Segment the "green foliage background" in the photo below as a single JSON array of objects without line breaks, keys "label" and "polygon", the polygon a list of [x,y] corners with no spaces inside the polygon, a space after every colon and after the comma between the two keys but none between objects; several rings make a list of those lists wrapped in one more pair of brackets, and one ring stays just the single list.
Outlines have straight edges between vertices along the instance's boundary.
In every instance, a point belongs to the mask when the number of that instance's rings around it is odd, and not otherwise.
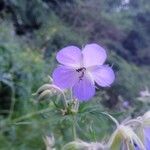
[{"label": "green foliage background", "polygon": [[[55,132],[56,146],[59,150],[67,142],[73,140],[71,128],[72,120],[72,115],[64,116],[58,111],[56,111],[51,100],[56,100],[56,97],[51,97],[49,102],[45,101],[41,102],[37,102],[36,98],[32,95],[42,84],[49,82],[48,75],[51,75],[52,71],[57,64],[55,58],[55,53],[65,46],[74,44],[81,47],[90,42],[96,42],[104,46],[107,50],[109,56],[107,64],[113,65],[116,75],[116,80],[112,87],[105,89],[99,89],[93,100],[80,105],[79,112],[77,116],[77,129],[78,137],[87,141],[98,141],[102,139],[107,139],[113,128],[113,124],[105,117],[99,114],[102,111],[107,111],[120,120],[128,116],[136,116],[144,112],[149,109],[149,102],[141,102],[137,100],[140,91],[145,89],[145,87],[150,87],[150,55],[149,51],[150,45],[150,32],[149,28],[150,22],[150,2],[146,0],[133,0],[128,3],[116,0],[103,1],[95,0],[91,1],[85,0],[60,0],[33,0],[29,1],[21,0],[1,0],[0,3],[0,149],[5,150],[9,149],[14,150],[37,150],[46,149],[42,138]],[[50,112],[34,115],[28,118],[22,119],[23,123],[15,122],[16,119],[29,113],[33,114],[46,108],[50,108]],[[128,102],[128,107],[124,107],[124,102]]]}]

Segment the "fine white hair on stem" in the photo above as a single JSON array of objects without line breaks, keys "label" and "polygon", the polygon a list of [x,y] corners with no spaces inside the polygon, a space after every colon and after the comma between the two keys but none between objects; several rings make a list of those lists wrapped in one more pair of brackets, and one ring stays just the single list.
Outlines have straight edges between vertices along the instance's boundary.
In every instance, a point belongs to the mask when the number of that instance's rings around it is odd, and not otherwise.
[{"label": "fine white hair on stem", "polygon": [[117,127],[119,126],[119,122],[112,116],[109,114],[105,112],[103,112],[101,113],[107,116],[115,123]]}]

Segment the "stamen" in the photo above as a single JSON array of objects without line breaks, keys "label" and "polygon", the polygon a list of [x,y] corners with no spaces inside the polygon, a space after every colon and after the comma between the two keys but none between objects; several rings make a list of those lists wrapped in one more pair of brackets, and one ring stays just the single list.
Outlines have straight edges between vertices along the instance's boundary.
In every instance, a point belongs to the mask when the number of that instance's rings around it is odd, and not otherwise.
[{"label": "stamen", "polygon": [[84,75],[84,73],[83,71],[80,77],[79,75],[79,78],[81,81]]},{"label": "stamen", "polygon": [[87,68],[83,67],[75,70],[78,72],[80,72],[86,70],[86,69]]},{"label": "stamen", "polygon": [[80,73],[82,74],[79,76],[79,81],[82,80],[83,76],[84,78],[84,74],[86,69],[87,68],[83,67],[75,70]]}]

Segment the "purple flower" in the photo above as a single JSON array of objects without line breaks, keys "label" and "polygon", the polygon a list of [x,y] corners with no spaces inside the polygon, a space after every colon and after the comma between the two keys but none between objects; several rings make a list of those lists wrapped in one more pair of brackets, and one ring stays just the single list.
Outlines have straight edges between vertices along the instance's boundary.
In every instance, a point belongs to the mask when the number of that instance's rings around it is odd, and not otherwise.
[{"label": "purple flower", "polygon": [[144,143],[145,141],[144,145],[145,143],[146,150],[150,150],[150,127],[145,127],[144,130]]},{"label": "purple flower", "polygon": [[78,47],[74,46],[69,46],[62,49],[58,52],[56,57],[57,61],[61,64],[55,69],[52,76],[53,76],[54,84],[63,89],[71,88],[73,92],[74,97],[75,97],[81,101],[86,101],[90,99],[95,93],[95,81],[99,86],[103,87],[110,86],[114,80],[115,76],[113,71],[112,68],[107,65],[102,65],[105,61],[107,56],[105,50],[100,46],[96,44],[88,44],[83,48],[82,52]]},{"label": "purple flower", "polygon": [[[146,149],[146,150],[150,150],[150,127],[145,127],[144,130],[144,145]],[[135,145],[135,150],[140,150],[140,148],[139,147]]]}]

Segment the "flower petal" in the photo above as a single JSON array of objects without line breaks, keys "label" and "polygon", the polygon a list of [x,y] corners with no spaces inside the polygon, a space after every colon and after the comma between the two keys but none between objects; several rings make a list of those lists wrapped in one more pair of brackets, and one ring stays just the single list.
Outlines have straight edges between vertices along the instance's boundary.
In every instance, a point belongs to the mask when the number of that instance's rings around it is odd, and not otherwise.
[{"label": "flower petal", "polygon": [[109,86],[112,84],[115,78],[114,72],[113,72],[112,68],[106,65],[102,66],[99,67],[97,66],[91,69],[91,72],[92,76],[97,84],[100,86],[104,87]]},{"label": "flower petal", "polygon": [[61,66],[57,67],[54,71],[52,75],[54,84],[63,89],[68,88],[72,88],[72,87],[78,80],[78,76],[77,72],[73,69],[65,66]]},{"label": "flower petal", "polygon": [[83,54],[83,62],[85,67],[88,67],[97,65],[101,65],[105,62],[107,55],[106,56],[106,51],[103,49],[105,48],[103,48],[97,44],[93,43],[95,44],[87,44],[83,50],[82,52]]},{"label": "flower petal", "polygon": [[82,62],[82,55],[81,51],[78,47],[74,46],[68,46],[60,50],[57,54],[56,58],[58,62],[64,65],[74,67],[80,67]]},{"label": "flower petal", "polygon": [[89,100],[93,95],[94,97],[95,92],[95,88],[94,83],[90,77],[86,76],[85,76],[81,79],[83,80],[79,80],[74,86],[73,89],[73,93],[76,98],[80,101],[85,101]]},{"label": "flower petal", "polygon": [[145,140],[145,147],[148,149],[146,150],[150,150],[150,127],[146,127],[144,130]]}]

